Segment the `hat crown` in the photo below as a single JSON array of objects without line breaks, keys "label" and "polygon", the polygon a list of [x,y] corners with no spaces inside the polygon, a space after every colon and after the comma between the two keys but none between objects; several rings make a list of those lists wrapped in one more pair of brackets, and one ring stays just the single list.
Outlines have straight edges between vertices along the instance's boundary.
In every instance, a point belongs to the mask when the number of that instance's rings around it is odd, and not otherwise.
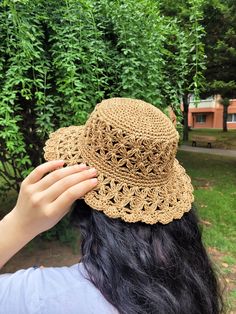
[{"label": "hat crown", "polygon": [[132,134],[138,137],[149,138],[155,139],[161,141],[170,141],[174,140],[178,141],[179,137],[178,133],[170,120],[163,112],[154,106],[141,100],[126,98],[112,98],[103,101],[97,105],[91,116],[94,117],[96,116],[106,121],[114,126]]},{"label": "hat crown", "polygon": [[143,101],[125,98],[115,98],[106,100],[97,105],[95,109],[85,124],[83,147],[84,154],[89,151],[89,155],[93,157],[94,164],[98,169],[104,166],[103,172],[112,175],[112,171],[117,178],[121,177],[128,182],[134,182],[136,185],[145,183],[150,184],[150,179],[154,186],[165,183],[168,179],[172,169],[177,149],[179,136],[172,123],[168,117],[157,108]]}]

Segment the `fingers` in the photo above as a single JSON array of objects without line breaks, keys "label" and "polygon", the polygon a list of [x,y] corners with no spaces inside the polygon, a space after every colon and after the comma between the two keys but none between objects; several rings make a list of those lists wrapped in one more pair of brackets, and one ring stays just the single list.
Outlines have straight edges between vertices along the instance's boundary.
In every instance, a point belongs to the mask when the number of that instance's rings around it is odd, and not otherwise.
[{"label": "fingers", "polygon": [[25,181],[24,179],[25,184],[33,184],[39,181],[45,174],[58,168],[63,166],[64,162],[63,160],[53,160],[55,161],[50,161],[43,164],[42,164],[34,169],[26,178]]},{"label": "fingers", "polygon": [[[44,192],[44,202],[46,202],[50,203],[57,199],[62,194],[66,191],[68,190],[75,185],[84,181],[91,179],[97,175],[96,169],[92,168],[89,168],[91,169],[81,171],[67,176],[56,182],[47,189]],[[78,198],[84,195],[82,190],[82,195],[80,191],[80,195],[76,197]],[[88,182],[84,185],[87,186]]]},{"label": "fingers", "polygon": [[51,203],[52,208],[55,208],[61,211],[63,216],[64,214],[65,209],[69,209],[73,203],[75,201],[86,194],[96,186],[98,182],[97,178],[91,178],[93,179],[88,179],[73,186],[60,195],[55,201]]},{"label": "fingers", "polygon": [[67,166],[69,167],[59,169],[52,172],[47,175],[38,182],[35,184],[34,188],[38,191],[42,191],[47,189],[54,184],[62,179],[66,177],[84,170],[89,169],[89,168],[87,165],[83,164],[78,164],[80,165]]},{"label": "fingers", "polygon": [[22,183],[15,210],[17,217],[21,217],[21,225],[24,226],[28,233],[37,234],[51,228],[67,213],[70,207],[75,200],[83,196],[97,185],[97,171],[93,168],[88,169],[85,165],[72,166],[60,169],[63,166],[64,162],[59,160],[47,162],[34,169]]}]

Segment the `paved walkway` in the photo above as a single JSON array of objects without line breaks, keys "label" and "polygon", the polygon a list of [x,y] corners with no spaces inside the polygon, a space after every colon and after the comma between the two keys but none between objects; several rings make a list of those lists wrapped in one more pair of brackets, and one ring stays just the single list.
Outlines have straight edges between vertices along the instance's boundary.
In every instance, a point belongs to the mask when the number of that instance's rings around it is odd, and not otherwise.
[{"label": "paved walkway", "polygon": [[181,145],[179,148],[179,150],[187,151],[192,152],[202,153],[218,155],[230,157],[235,157],[236,159],[236,150],[228,150],[224,149],[210,148],[198,147],[194,147],[186,145]]}]

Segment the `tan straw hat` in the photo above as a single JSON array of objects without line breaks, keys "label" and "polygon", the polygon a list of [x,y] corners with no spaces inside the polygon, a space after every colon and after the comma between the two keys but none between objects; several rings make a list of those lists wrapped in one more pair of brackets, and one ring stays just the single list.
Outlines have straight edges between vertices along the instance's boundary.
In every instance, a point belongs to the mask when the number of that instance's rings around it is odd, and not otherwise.
[{"label": "tan straw hat", "polygon": [[72,126],[61,128],[55,132],[51,133],[44,148],[46,160],[64,159],[67,166],[83,162],[96,168],[98,173],[98,185],[84,196],[85,202],[94,209],[101,211],[111,218],[120,218],[127,222],[136,222],[140,221],[149,224],[161,223],[166,224],[175,219],[180,219],[184,213],[189,211],[194,200],[192,183],[184,169],[175,158],[179,139],[179,135],[169,118],[157,108],[150,104],[140,100],[124,98],[114,98],[102,101],[95,108],[84,126]]}]

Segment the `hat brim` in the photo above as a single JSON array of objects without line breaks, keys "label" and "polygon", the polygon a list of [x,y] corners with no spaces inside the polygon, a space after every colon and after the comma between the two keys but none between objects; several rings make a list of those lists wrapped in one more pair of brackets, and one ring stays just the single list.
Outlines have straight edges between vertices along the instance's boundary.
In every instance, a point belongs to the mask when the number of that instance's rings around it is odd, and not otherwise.
[{"label": "hat brim", "polygon": [[[98,169],[98,182],[97,186],[83,197],[86,203],[95,210],[102,211],[110,218],[120,218],[127,222],[136,222],[140,221],[149,224],[154,224],[158,222],[166,224],[176,219],[180,219],[184,213],[189,211],[194,200],[193,192],[193,188],[190,177],[186,173],[184,169],[175,158],[170,179],[166,184],[160,187],[142,187],[120,182],[118,179],[106,174]],[[84,139],[84,126],[72,126],[59,129],[51,134],[44,147],[44,156],[46,161],[63,159],[67,165],[71,165],[83,162],[90,166],[94,166],[90,161],[83,156],[81,149],[81,144]],[[71,145],[77,149],[71,150]]]}]

